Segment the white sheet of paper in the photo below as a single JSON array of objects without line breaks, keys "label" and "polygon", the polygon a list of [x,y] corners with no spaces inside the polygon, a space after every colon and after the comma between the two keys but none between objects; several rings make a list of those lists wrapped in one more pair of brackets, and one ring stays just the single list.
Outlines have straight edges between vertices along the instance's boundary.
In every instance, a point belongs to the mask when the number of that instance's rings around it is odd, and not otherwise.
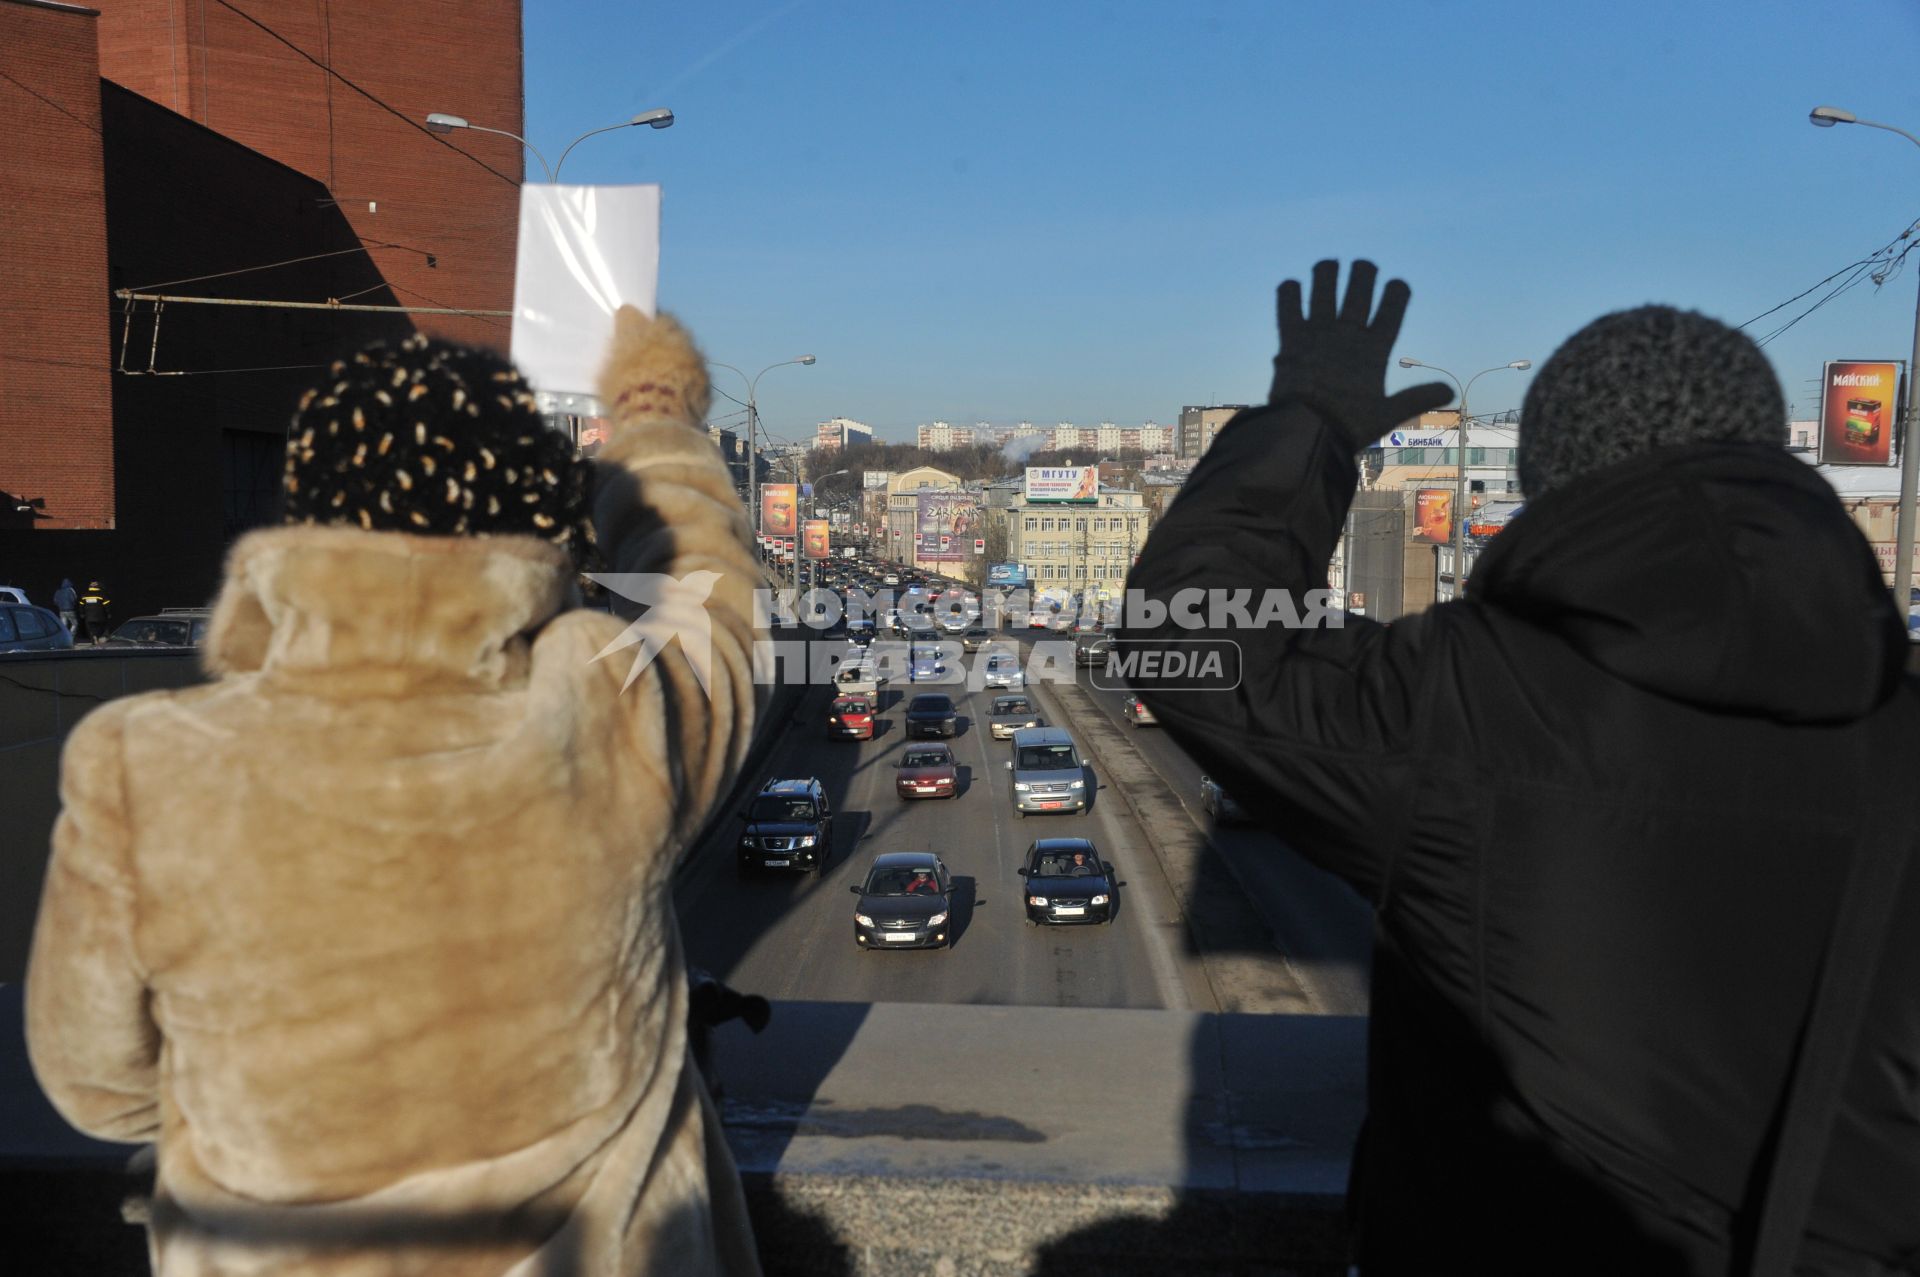
[{"label": "white sheet of paper", "polygon": [[621,305],[632,304],[651,316],[656,308],[660,237],[661,188],[656,184],[621,186],[541,185],[528,183],[521,190],[510,357],[539,392],[591,395],[612,334],[612,316]]}]

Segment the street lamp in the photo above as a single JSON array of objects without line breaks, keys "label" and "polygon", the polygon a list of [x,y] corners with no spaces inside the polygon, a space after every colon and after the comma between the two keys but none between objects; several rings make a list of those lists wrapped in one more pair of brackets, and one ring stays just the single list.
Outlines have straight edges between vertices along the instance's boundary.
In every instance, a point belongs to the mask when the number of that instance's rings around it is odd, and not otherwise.
[{"label": "street lamp", "polygon": [[[1915,427],[1920,418],[1920,386],[1916,386],[1916,374],[1920,374],[1920,298],[1917,298],[1912,357],[1907,370],[1908,393],[1904,432],[1901,436],[1902,458],[1899,507],[1897,516],[1893,590],[1898,613],[1905,620],[1911,608],[1911,595],[1916,498],[1916,490],[1920,485],[1920,450],[1915,447]],[[1859,119],[1851,112],[1832,106],[1819,106],[1810,111],[1810,122],[1817,127],[1829,128],[1837,124],[1858,124],[1899,134],[1920,146],[1920,137],[1895,126]]]},{"label": "street lamp", "polygon": [[723,368],[740,375],[748,385],[749,393],[747,404],[749,419],[748,463],[749,485],[747,504],[748,515],[757,537],[760,533],[760,519],[757,478],[758,462],[757,435],[757,381],[775,368],[791,365],[811,366],[816,362],[816,357],[810,353],[790,359],[769,365],[750,378],[740,369],[729,364],[708,360],[710,367]]},{"label": "street lamp", "polygon": [[446,113],[433,112],[425,118],[426,127],[437,135],[463,129],[488,133],[517,140],[539,160],[550,184],[557,182],[558,172],[571,150],[586,138],[602,133],[644,124],[655,129],[669,128],[674,122],[674,112],[665,108],[658,108],[638,114],[628,121],[592,130],[575,138],[563,151],[558,165],[549,166],[540,151],[522,136],[508,131],[473,124],[463,117]]},{"label": "street lamp", "polygon": [[1522,359],[1485,369],[1471,376],[1463,386],[1457,377],[1446,369],[1409,357],[1402,357],[1397,361],[1402,368],[1422,367],[1440,373],[1453,381],[1460,393],[1459,428],[1457,435],[1456,501],[1453,513],[1453,599],[1464,598],[1465,564],[1465,533],[1467,505],[1468,399],[1472,385],[1482,376],[1501,370],[1527,370],[1531,368],[1531,360]]}]

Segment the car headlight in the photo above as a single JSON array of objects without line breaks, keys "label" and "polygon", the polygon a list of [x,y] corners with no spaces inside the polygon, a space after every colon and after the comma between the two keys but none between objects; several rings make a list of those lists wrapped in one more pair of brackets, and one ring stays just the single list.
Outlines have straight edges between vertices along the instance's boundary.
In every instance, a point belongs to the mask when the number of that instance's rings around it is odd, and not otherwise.
[{"label": "car headlight", "polygon": [[1036,895],[1028,896],[1028,904],[1037,907],[1046,907],[1048,904],[1048,898],[1043,896]]},{"label": "car headlight", "polygon": [[1100,906],[1108,903],[1109,897],[1104,894],[1099,894],[1091,897],[1090,904],[1094,906]]},{"label": "car headlight", "polygon": [[931,916],[927,920],[927,925],[932,926],[938,926],[942,924],[946,921],[948,916],[946,912],[942,912]]},{"label": "car headlight", "polygon": [[816,837],[811,835],[800,837],[797,846],[801,848],[812,848],[816,843]]},{"label": "car headlight", "polygon": [[1069,789],[1078,790],[1084,788],[1084,780],[1075,780],[1069,783]]},{"label": "car headlight", "polygon": [[874,926],[874,920],[869,916],[860,913],[856,913],[856,922],[861,925],[870,928]]},{"label": "car headlight", "polygon": [[755,839],[751,836],[743,836],[740,843],[740,846],[750,848],[755,846]]},{"label": "car headlight", "polygon": [[1013,785],[1016,792],[1024,792],[1029,790],[1031,786],[1027,783],[1017,782]]}]

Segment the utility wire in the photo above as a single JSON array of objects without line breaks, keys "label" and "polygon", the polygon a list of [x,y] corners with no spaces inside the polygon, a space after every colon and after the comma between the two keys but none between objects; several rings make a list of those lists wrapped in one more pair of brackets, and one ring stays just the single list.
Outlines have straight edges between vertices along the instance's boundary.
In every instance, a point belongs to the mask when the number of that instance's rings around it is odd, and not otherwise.
[{"label": "utility wire", "polygon": [[521,185],[520,181],[494,168],[470,153],[452,145],[440,136],[304,50],[268,25],[242,10],[228,0],[215,0],[222,6],[271,37],[325,73],[450,151],[463,156],[508,184],[517,187]]},{"label": "utility wire", "polygon": [[1873,253],[1837,270],[1808,288],[1737,326],[1743,330],[1803,299],[1837,280],[1841,281],[1805,309],[1757,339],[1756,344],[1763,347],[1826,304],[1866,279],[1872,279],[1878,287],[1896,275],[1915,245],[1911,239],[1920,222],[1916,222]]}]

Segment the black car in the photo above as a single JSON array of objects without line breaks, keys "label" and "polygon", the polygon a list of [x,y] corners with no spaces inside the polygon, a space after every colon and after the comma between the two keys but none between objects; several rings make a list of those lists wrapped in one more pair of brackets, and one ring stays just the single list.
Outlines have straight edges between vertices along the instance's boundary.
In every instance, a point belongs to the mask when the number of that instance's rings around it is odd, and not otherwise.
[{"label": "black car", "polygon": [[863,949],[948,947],[953,889],[951,875],[937,856],[929,852],[891,852],[877,856],[863,883],[848,888],[860,898],[855,911],[855,944]]},{"label": "black car", "polygon": [[949,695],[936,693],[923,693],[913,698],[905,711],[905,726],[908,739],[925,736],[952,737],[957,734],[957,710]]},{"label": "black car", "polygon": [[1112,922],[1115,885],[1113,869],[1101,859],[1092,841],[1082,838],[1040,839],[1030,847],[1024,867],[1017,871],[1026,880],[1025,911],[1029,923]]},{"label": "black car", "polygon": [[825,789],[817,779],[770,780],[739,817],[745,824],[737,848],[737,866],[742,875],[760,869],[789,869],[801,872],[818,871],[832,856],[832,815]]}]

